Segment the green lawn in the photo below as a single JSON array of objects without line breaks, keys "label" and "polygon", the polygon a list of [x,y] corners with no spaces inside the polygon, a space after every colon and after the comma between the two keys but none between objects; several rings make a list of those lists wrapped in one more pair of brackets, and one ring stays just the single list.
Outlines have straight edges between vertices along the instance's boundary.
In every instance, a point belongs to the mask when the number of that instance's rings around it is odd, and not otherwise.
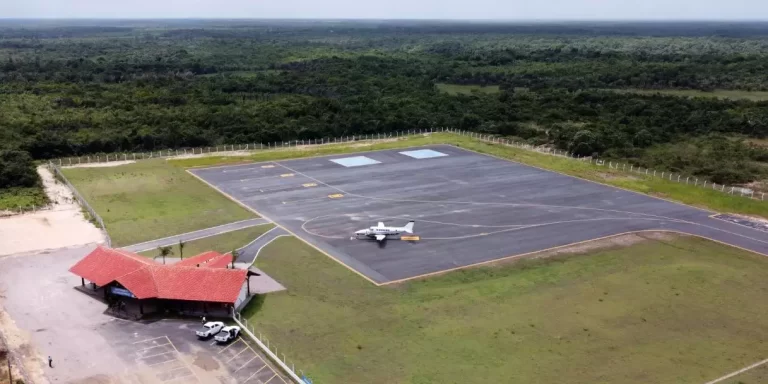
[{"label": "green lawn", "polygon": [[437,83],[436,86],[439,91],[449,94],[454,95],[462,94],[465,95],[470,95],[475,92],[481,93],[492,94],[501,92],[499,86],[495,85],[486,86],[478,85],[461,85],[455,84]]},{"label": "green lawn", "polygon": [[[216,251],[220,253],[228,253],[235,249],[241,248],[271,229],[274,228],[274,224],[266,224],[243,229],[201,239],[186,242],[184,246],[184,257],[190,257],[208,251]],[[139,254],[146,256],[153,257],[159,254],[157,250],[149,250],[151,251],[140,252]],[[171,257],[179,258],[180,254],[178,244],[172,246],[173,255]]]},{"label": "green lawn", "polygon": [[456,134],[442,133],[438,134],[408,136],[397,140],[375,143],[371,145],[349,144],[314,146],[295,149],[266,150],[257,152],[253,156],[235,157],[214,157],[198,158],[170,161],[175,165],[183,167],[207,166],[248,161],[267,161],[316,156],[398,148],[434,144],[453,144],[463,148],[578,177],[696,206],[717,211],[756,215],[768,218],[768,203],[730,195],[708,189],[683,184],[655,177],[609,169],[605,166],[597,166],[584,162],[496,144],[491,144]]},{"label": "green lawn", "polygon": [[22,209],[29,210],[34,207],[38,208],[47,204],[48,204],[49,200],[42,187],[31,187],[27,188],[10,188],[0,190],[0,210],[17,210],[21,207]]},{"label": "green lawn", "polygon": [[723,99],[730,99],[737,100],[741,99],[755,101],[763,101],[768,100],[768,92],[762,91],[727,90],[720,89],[708,92],[697,90],[664,89],[660,90],[648,89],[609,89],[612,91],[622,93],[631,93],[651,95],[658,94],[685,97],[707,97]]},{"label": "green lawn", "polygon": [[593,251],[588,255],[578,255],[492,267],[473,268],[391,287],[376,287],[299,240],[290,237],[278,239],[263,250],[256,265],[288,288],[285,292],[270,294],[248,306],[244,315],[317,383],[596,383],[703,383],[765,358],[768,352],[768,307],[761,305],[768,287],[768,261],[763,257],[697,238],[686,237],[669,240],[647,240],[625,248]]},{"label": "green lawn", "polygon": [[254,217],[253,213],[241,207],[187,173],[181,168],[173,166],[164,160],[144,160],[133,164],[116,167],[90,168],[74,168],[64,169],[64,173],[68,178],[102,217],[115,246],[127,245],[187,232]]},{"label": "green lawn", "polygon": [[184,168],[247,162],[254,162],[400,148],[433,144],[449,144],[542,168],[717,211],[756,215],[768,218],[768,203],[729,195],[720,192],[637,174],[631,174],[568,159],[520,149],[487,143],[455,134],[442,133],[427,135],[414,135],[386,141],[364,142],[257,151],[253,155],[236,157],[216,156],[167,161],[161,160],[148,160],[118,167],[64,169],[65,174],[104,218],[115,245],[125,245],[204,228],[255,216],[185,172]]}]

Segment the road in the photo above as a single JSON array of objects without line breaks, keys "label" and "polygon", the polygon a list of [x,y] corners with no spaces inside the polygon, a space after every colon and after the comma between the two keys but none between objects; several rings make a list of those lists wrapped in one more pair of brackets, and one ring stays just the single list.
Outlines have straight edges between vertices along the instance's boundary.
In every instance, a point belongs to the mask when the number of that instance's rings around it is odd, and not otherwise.
[{"label": "road", "polygon": [[238,260],[239,263],[243,263],[252,264],[255,260],[260,250],[266,245],[275,239],[282,236],[287,236],[290,234],[282,228],[277,226],[276,227],[262,235],[244,247],[238,250],[240,253]]},{"label": "road", "polygon": [[158,247],[172,245],[176,244],[180,241],[189,241],[213,236],[242,229],[269,223],[271,221],[261,218],[255,218],[226,224],[204,229],[145,242],[121,248],[133,252],[141,252],[158,248]]}]

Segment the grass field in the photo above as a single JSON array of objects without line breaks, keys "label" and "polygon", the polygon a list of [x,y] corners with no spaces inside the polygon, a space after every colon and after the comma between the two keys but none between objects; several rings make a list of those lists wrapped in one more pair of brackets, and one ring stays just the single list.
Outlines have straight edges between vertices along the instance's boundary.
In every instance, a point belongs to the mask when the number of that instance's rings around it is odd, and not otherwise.
[{"label": "grass field", "polygon": [[169,164],[164,160],[148,160],[117,167],[87,168],[74,168],[64,169],[64,173],[84,197],[103,218],[115,246],[127,245],[205,228],[254,217],[255,215],[236,204],[193,177],[180,168]]},{"label": "grass field", "polygon": [[625,248],[594,250],[589,254],[464,270],[392,287],[376,287],[295,238],[280,238],[265,248],[255,264],[287,287],[287,291],[268,295],[245,309],[250,321],[317,383],[476,383],[499,382],[532,383],[703,383],[765,358],[768,350],[768,307],[760,305],[768,288],[768,259],[697,238],[684,237],[664,240],[646,240]]},{"label": "grass field", "polygon": [[651,95],[658,94],[685,97],[706,97],[724,99],[740,100],[763,101],[768,100],[768,92],[762,91],[725,90],[720,89],[710,92],[706,92],[698,90],[689,90],[667,89],[658,90],[646,89],[610,89],[610,91],[622,93],[631,93]]},{"label": "grass field", "polygon": [[759,201],[725,194],[721,192],[679,183],[655,177],[621,171],[561,157],[495,144],[491,144],[460,135],[441,133],[437,134],[411,136],[397,140],[379,142],[372,144],[344,144],[317,146],[256,152],[253,156],[233,157],[206,157],[170,161],[175,165],[183,167],[198,167],[250,161],[267,161],[388,149],[443,143],[457,145],[463,148],[574,176],[704,208],[717,211],[755,215],[768,218],[768,202]]},{"label": "grass field", "polygon": [[748,371],[721,382],[720,384],[763,384],[768,382],[768,365],[764,365],[754,368]]},{"label": "grass field", "polygon": [[18,210],[19,208],[26,209],[38,208],[47,204],[48,204],[49,200],[42,187],[32,187],[28,188],[12,188],[0,190],[0,210]]},{"label": "grass field", "polygon": [[[222,234],[192,241],[186,242],[184,246],[184,257],[190,257],[208,251],[216,251],[220,253],[228,253],[233,250],[238,249],[246,245],[261,235],[273,228],[275,224],[266,224],[258,226],[242,229]],[[149,250],[151,251],[140,252],[139,254],[146,256],[153,257],[159,254],[157,250]],[[174,244],[172,247],[173,254],[171,257],[179,258],[180,254],[178,244]]]},{"label": "grass field", "polygon": [[462,94],[465,95],[470,95],[475,92],[479,93],[492,94],[501,92],[499,86],[495,85],[484,86],[480,85],[463,85],[453,84],[439,83],[435,85],[439,91],[449,94],[454,95]]}]

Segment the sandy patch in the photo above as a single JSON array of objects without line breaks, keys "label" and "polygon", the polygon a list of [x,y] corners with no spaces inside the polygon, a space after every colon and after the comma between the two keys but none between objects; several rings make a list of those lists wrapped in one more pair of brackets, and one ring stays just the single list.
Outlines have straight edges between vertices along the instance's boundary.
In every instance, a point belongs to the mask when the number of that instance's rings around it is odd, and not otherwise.
[{"label": "sandy patch", "polygon": [[[392,138],[354,141],[344,142],[327,142],[319,144],[293,145],[283,147],[279,146],[275,147],[264,147],[259,149],[213,152],[209,152],[193,154],[187,154],[167,157],[166,160],[174,160],[207,157],[213,157],[217,156],[224,157],[238,157],[249,156],[255,153],[267,150],[310,150],[314,148],[326,146],[341,145],[347,146],[352,148],[367,147],[378,143],[399,141],[401,138],[393,137]],[[424,136],[429,136],[429,134],[424,134]]]},{"label": "sandy patch", "polygon": [[9,355],[14,366],[14,377],[24,379],[26,383],[36,383],[44,384],[49,382],[45,376],[43,368],[44,364],[44,359],[31,343],[29,334],[18,328],[13,320],[0,305],[0,345],[5,344],[10,353]]},{"label": "sandy patch", "polygon": [[[641,242],[650,240],[661,241],[670,241],[686,235],[670,232],[650,231],[619,235],[612,237],[601,239],[597,239],[559,248],[532,253],[509,257],[505,259],[488,262],[479,266],[486,267],[504,266],[516,263],[522,260],[539,259],[555,257],[565,257],[575,255],[584,254],[600,250],[627,247]],[[393,288],[402,284],[391,284]]]},{"label": "sandy patch", "polygon": [[64,166],[61,168],[90,168],[109,167],[113,167],[130,164],[137,162],[133,160],[126,160],[124,161],[116,161],[100,163],[94,163],[80,164],[68,166]]},{"label": "sandy patch", "polygon": [[748,215],[740,214],[734,214],[730,213],[727,215],[738,217],[742,219],[757,223],[757,224],[768,227],[768,219],[761,217]]},{"label": "sandy patch", "polygon": [[585,254],[601,250],[628,247],[648,240],[665,241],[669,241],[684,235],[670,232],[661,232],[647,231],[620,235],[607,238],[593,240],[562,247],[519,256],[493,262],[485,265],[490,266],[497,266],[506,265],[528,259],[540,259]]},{"label": "sandy patch", "polygon": [[598,172],[597,175],[601,178],[605,180],[640,180],[638,177],[630,175],[619,174],[615,174],[602,172]]},{"label": "sandy patch", "polygon": [[105,241],[102,231],[85,219],[70,190],[63,184],[57,182],[49,170],[41,165],[37,170],[42,179],[45,190],[51,201],[51,209],[12,217],[0,218],[0,256],[21,253],[68,247],[94,243],[101,243]]},{"label": "sandy patch", "polygon": [[167,157],[166,160],[175,160],[195,158],[208,157],[213,157],[217,156],[222,157],[236,157],[249,156],[255,153],[258,150],[239,150],[235,151],[209,152],[194,154],[189,154]]},{"label": "sandy patch", "polygon": [[536,259],[564,255],[569,255],[582,254],[598,250],[622,247],[627,247],[647,240],[668,241],[672,240],[683,235],[667,232],[655,232],[650,231],[621,235],[603,239],[594,240],[582,243],[555,249],[543,251],[525,256],[525,258],[531,258]]}]

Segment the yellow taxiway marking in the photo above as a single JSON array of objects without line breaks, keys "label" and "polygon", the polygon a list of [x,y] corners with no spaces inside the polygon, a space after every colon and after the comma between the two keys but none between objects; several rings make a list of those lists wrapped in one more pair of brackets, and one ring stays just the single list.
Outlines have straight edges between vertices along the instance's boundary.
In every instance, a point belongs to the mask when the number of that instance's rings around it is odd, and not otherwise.
[{"label": "yellow taxiway marking", "polygon": [[271,165],[262,165],[261,168],[273,168],[276,166],[269,164]]},{"label": "yellow taxiway marking", "polygon": [[420,236],[401,236],[400,238],[401,240],[410,241],[418,241],[420,240]]},{"label": "yellow taxiway marking", "polygon": [[333,199],[334,198],[340,198],[344,196],[343,194],[330,194],[332,195],[328,195],[328,197]]},{"label": "yellow taxiway marking", "polygon": [[313,187],[317,186],[317,183],[307,183],[303,184],[303,187]]},{"label": "yellow taxiway marking", "polygon": [[292,173],[288,173],[284,174],[281,174],[280,177],[292,177],[295,175]]}]

